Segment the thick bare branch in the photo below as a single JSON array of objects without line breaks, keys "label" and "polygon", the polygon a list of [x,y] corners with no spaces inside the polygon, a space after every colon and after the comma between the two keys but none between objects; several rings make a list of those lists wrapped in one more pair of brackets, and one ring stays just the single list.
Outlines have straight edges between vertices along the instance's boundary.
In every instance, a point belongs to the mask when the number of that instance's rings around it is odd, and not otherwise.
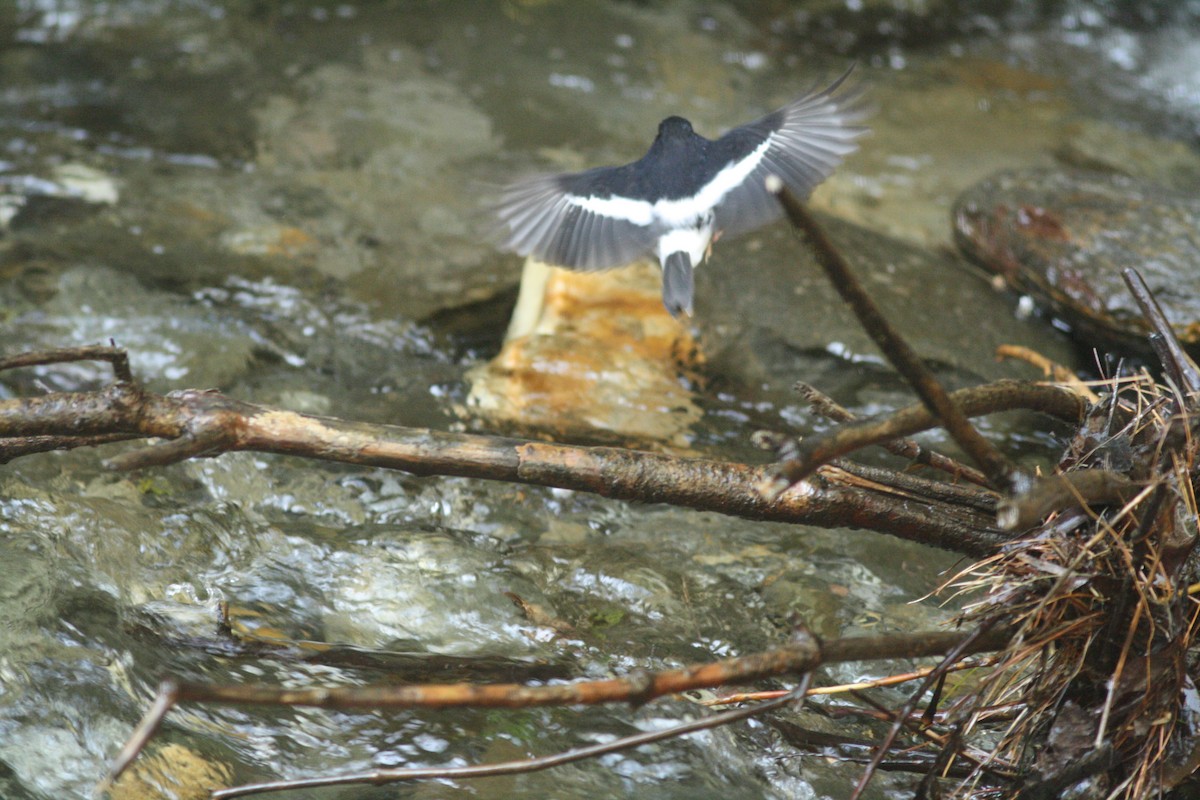
[{"label": "thick bare branch", "polygon": [[116,456],[108,462],[114,469],[137,469],[191,457],[240,450],[273,453],[401,470],[419,475],[452,475],[572,489],[624,500],[665,503],[751,519],[875,530],[970,555],[985,555],[1005,540],[989,514],[945,499],[944,490],[923,495],[920,482],[907,477],[889,485],[881,471],[871,481],[829,466],[815,478],[771,500],[759,492],[769,468],[607,447],[589,447],[343,421],[250,405],[213,392],[188,390],[157,396],[131,384],[116,384],[96,393],[63,393],[0,402],[0,437],[135,435],[172,440]]}]

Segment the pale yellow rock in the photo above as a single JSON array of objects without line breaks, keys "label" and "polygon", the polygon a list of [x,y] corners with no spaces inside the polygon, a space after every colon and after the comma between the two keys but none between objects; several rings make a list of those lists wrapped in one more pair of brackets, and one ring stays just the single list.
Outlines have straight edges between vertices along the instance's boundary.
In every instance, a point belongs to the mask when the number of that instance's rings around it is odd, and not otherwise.
[{"label": "pale yellow rock", "polygon": [[688,447],[688,430],[702,415],[680,378],[699,362],[698,350],[687,322],[673,319],[662,306],[659,268],[647,262],[616,270],[586,273],[558,269],[530,260],[526,266],[521,292],[505,344],[497,358],[467,374],[471,386],[465,413],[475,418],[559,436],[600,437],[648,445],[657,442],[682,450]]}]

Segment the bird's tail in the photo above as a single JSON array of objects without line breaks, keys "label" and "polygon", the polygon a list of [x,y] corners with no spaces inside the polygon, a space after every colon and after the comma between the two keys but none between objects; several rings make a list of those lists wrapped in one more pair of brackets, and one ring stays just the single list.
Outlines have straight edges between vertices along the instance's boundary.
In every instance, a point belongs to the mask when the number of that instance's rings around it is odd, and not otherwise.
[{"label": "bird's tail", "polygon": [[693,267],[690,257],[686,252],[677,251],[668,255],[662,263],[663,273],[663,303],[672,316],[678,317],[681,311],[691,317],[693,310],[693,298],[694,290]]}]

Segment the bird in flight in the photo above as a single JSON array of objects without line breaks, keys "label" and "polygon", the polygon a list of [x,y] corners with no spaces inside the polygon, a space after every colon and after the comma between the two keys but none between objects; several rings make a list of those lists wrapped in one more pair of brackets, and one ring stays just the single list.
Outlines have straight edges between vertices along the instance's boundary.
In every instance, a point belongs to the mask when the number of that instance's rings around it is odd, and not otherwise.
[{"label": "bird in flight", "polygon": [[513,184],[503,191],[496,209],[501,248],[556,266],[588,271],[623,266],[653,252],[663,268],[663,303],[673,316],[693,313],[693,269],[704,260],[717,238],[747,232],[781,216],[781,207],[766,186],[768,176],[775,176],[797,197],[805,199],[857,145],[856,140],[868,131],[861,123],[868,115],[860,89],[846,84],[853,66],[827,87],[812,91],[772,113],[711,140],[697,134],[688,120],[672,115],[661,122],[654,142],[642,159],[623,166],[594,168],[581,172],[534,177]]}]

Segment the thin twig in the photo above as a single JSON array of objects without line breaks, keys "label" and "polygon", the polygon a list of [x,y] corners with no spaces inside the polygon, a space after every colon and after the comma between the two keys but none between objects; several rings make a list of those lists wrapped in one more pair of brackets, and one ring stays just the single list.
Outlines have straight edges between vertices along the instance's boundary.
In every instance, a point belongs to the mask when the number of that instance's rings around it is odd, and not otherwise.
[{"label": "thin twig", "polygon": [[[923,406],[915,404],[878,419],[872,418],[842,425],[823,433],[807,437],[795,445],[794,454],[777,465],[777,479],[763,488],[769,494],[777,493],[809,476],[822,464],[862,448],[911,435],[936,426],[940,420]],[[1076,425],[1082,421],[1087,410],[1087,402],[1077,394],[1054,385],[1008,380],[1001,380],[987,385],[958,390],[950,394],[951,401],[968,416],[979,416],[1003,411],[1020,409],[1039,411]]]},{"label": "thin twig", "polygon": [[929,674],[901,709],[896,712],[895,720],[888,733],[878,745],[874,757],[857,784],[849,800],[859,800],[886,755],[922,696],[926,693],[931,685],[945,675],[948,669],[964,656],[970,654],[978,639],[987,639],[991,628],[996,624],[997,620],[992,619],[985,621],[963,638],[959,644],[947,652],[934,671]]},{"label": "thin twig", "polygon": [[379,769],[371,772],[250,784],[213,791],[212,800],[221,800],[261,793],[363,783],[378,785],[408,780],[429,779],[459,779],[530,773],[570,763],[726,725],[780,708],[803,699],[811,679],[811,673],[805,673],[796,687],[781,697],[752,706],[732,710],[658,730],[618,738],[612,741],[545,756],[499,763],[456,767],[439,767],[404,769]]},{"label": "thin twig", "polygon": [[1190,395],[1200,394],[1200,369],[1183,348],[1168,319],[1139,272],[1131,267],[1122,270],[1122,277],[1151,328],[1150,342],[1168,378],[1178,390]]},{"label": "thin twig", "polygon": [[[971,508],[989,515],[995,515],[998,495],[993,491],[982,487],[949,483],[906,472],[898,472],[889,468],[871,466],[845,459],[834,459],[821,466],[823,476],[842,472],[862,479],[861,486],[900,494],[907,493],[924,500],[935,499],[957,506]],[[752,434],[752,441],[758,446],[774,452],[778,461],[786,463],[795,459],[802,441],[783,434],[760,430]]]},{"label": "thin twig", "polygon": [[90,360],[98,360],[110,363],[117,381],[124,383],[132,383],[134,379],[130,367],[126,349],[114,346],[93,345],[78,347],[26,352],[18,355],[0,359],[0,371],[24,367]]},{"label": "thin twig", "polygon": [[[914,439],[902,438],[881,443],[882,447],[895,455],[944,472],[980,486],[989,486],[987,477],[980,472],[943,454],[924,447]],[[856,415],[813,386],[803,382],[797,382],[793,387],[810,406],[814,412],[826,418],[840,423],[851,422],[859,419]]]},{"label": "thin twig", "polygon": [[108,434],[89,437],[71,436],[39,436],[0,438],[0,464],[5,464],[18,458],[39,453],[87,447],[93,447],[120,441],[127,441],[143,437],[137,434]]},{"label": "thin twig", "polygon": [[[662,696],[697,689],[803,673],[825,664],[876,659],[929,657],[962,648],[968,635],[957,632],[928,633],[847,638],[820,643],[806,636],[774,650],[673,670],[641,672],[623,678],[534,686],[519,684],[415,684],[296,689],[256,685],[229,686],[173,680],[163,681],[152,705],[114,762],[109,780],[117,779],[141,752],[173,707],[189,701],[246,705],[281,705],[344,709],[490,707],[519,708],[543,706],[588,705],[620,702],[641,704]],[[974,637],[966,647],[969,653],[998,649],[1007,642],[1007,631],[995,631],[991,637]]]},{"label": "thin twig", "polygon": [[1092,404],[1100,403],[1101,398],[1093,390],[1089,383],[1079,378],[1067,367],[1051,360],[1042,354],[1027,347],[1012,344],[998,346],[995,351],[997,360],[1008,358],[1022,361],[1042,370],[1044,376],[1058,383],[1066,385],[1083,396]]},{"label": "thin twig", "polygon": [[885,468],[872,466],[843,459],[838,459],[831,462],[824,471],[828,475],[836,470],[847,473],[863,480],[872,482],[877,490],[898,493],[909,493],[912,497],[927,500],[932,499],[942,501],[954,507],[969,508],[990,515],[995,515],[997,504],[997,495],[991,490],[970,485],[949,483],[906,472],[898,472]]}]

